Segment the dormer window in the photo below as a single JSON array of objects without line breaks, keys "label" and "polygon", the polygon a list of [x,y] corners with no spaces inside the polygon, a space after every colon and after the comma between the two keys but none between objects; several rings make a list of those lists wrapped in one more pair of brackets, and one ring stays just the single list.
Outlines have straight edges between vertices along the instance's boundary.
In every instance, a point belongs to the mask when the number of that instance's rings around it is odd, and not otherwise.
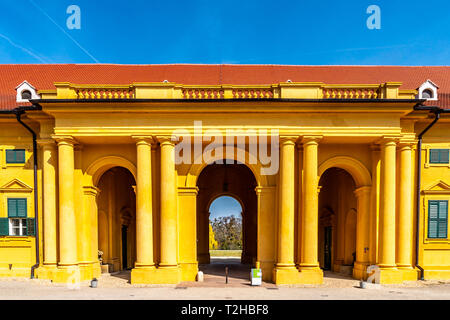
[{"label": "dormer window", "polygon": [[16,102],[21,103],[25,103],[32,99],[39,99],[40,97],[37,93],[36,89],[29,83],[27,81],[23,81],[20,85],[16,87]]},{"label": "dormer window", "polygon": [[418,99],[434,100],[438,100],[437,95],[438,97],[438,86],[430,80],[428,80],[422,84],[418,89]]}]

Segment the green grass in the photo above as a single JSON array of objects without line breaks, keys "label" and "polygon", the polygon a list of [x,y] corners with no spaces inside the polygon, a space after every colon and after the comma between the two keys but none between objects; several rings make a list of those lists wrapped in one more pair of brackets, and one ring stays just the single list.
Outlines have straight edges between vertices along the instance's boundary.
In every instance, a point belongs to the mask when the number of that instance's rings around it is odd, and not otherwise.
[{"label": "green grass", "polygon": [[213,257],[225,257],[223,256],[232,257],[241,257],[242,250],[210,250],[210,256]]}]

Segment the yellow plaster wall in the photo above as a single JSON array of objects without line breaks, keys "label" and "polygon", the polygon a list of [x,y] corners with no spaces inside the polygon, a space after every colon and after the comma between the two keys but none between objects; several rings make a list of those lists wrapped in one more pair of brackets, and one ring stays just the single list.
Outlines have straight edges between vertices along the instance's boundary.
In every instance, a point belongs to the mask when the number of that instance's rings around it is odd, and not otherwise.
[{"label": "yellow plaster wall", "polygon": [[[450,204],[450,189],[439,183],[442,182],[447,185],[450,185],[450,164],[431,164],[429,161],[429,150],[437,148],[450,149],[450,122],[447,120],[440,120],[424,137],[423,141],[422,164],[422,177],[421,210],[420,224],[421,222],[420,242],[421,248],[419,256],[419,262],[425,271],[424,275],[426,279],[450,279],[450,218],[449,221],[447,239],[429,239],[427,236],[428,220],[428,200],[448,200]],[[426,123],[416,123],[416,130],[423,130]]]},{"label": "yellow plaster wall", "polygon": [[[18,124],[15,119],[0,119],[0,189],[0,217],[7,217],[7,200],[9,197],[14,198],[27,198],[27,215],[30,219],[35,217],[34,206],[34,186],[32,140],[31,134]],[[29,277],[31,266],[35,264],[36,260],[35,249],[35,236],[0,236],[0,276],[14,276]],[[6,164],[6,149],[25,149],[25,164]],[[34,123],[30,125],[37,131],[40,128]]]}]

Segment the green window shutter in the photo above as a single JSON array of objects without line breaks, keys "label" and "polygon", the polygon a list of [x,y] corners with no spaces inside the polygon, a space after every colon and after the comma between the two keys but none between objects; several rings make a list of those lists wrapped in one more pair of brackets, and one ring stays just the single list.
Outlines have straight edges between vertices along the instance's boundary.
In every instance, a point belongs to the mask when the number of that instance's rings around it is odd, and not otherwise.
[{"label": "green window shutter", "polygon": [[449,163],[449,150],[443,149],[442,151],[441,149],[440,158],[440,162],[443,163]]},{"label": "green window shutter", "polygon": [[428,204],[428,238],[447,238],[448,234],[448,200],[430,200]]},{"label": "green window shutter", "polygon": [[439,163],[439,150],[437,149],[430,149],[430,161],[428,162],[433,163]]},{"label": "green window shutter", "polygon": [[438,237],[441,238],[447,238],[447,234],[448,216],[448,201],[439,201],[439,216]]},{"label": "green window shutter", "polygon": [[27,236],[35,236],[35,219],[33,218],[28,218],[27,221],[27,233],[26,231]]},{"label": "green window shutter", "polygon": [[8,236],[9,234],[9,219],[7,218],[0,218],[0,236]]},{"label": "green window shutter", "polygon": [[27,203],[26,199],[16,199],[17,201],[17,216],[22,218],[26,218],[27,216]]},{"label": "green window shutter", "polygon": [[428,238],[437,238],[438,234],[438,218],[439,206],[438,201],[429,201],[428,206]]},{"label": "green window shutter", "polygon": [[16,162],[19,163],[25,163],[25,150],[15,150],[16,156]]},{"label": "green window shutter", "polygon": [[14,150],[6,150],[6,162],[9,163],[14,163],[15,161],[15,155]]},{"label": "green window shutter", "polygon": [[17,217],[17,199],[8,199],[7,203],[8,205],[8,216],[9,218],[13,218]]}]

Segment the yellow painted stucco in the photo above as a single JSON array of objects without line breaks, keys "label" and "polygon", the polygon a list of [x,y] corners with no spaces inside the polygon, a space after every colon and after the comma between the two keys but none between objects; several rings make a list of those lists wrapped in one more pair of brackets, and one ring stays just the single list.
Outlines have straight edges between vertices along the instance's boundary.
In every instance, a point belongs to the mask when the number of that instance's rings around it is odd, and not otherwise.
[{"label": "yellow painted stucco", "polygon": [[[126,86],[55,83],[56,90],[41,91],[41,110],[28,111],[23,118],[38,134],[38,194],[34,193],[31,136],[11,115],[0,115],[0,217],[7,217],[7,197],[27,198],[28,217],[34,217],[33,197],[38,196],[40,265],[36,273],[38,278],[68,283],[79,273],[79,280],[88,280],[99,276],[102,270],[114,271],[131,268],[131,283],[176,283],[196,280],[199,259],[209,259],[207,233],[210,225],[198,209],[221,192],[215,190],[200,202],[199,177],[207,165],[204,161],[175,165],[174,160],[175,144],[170,138],[175,130],[184,129],[193,136],[205,136],[208,129],[233,129],[240,135],[262,129],[279,129],[280,171],[274,175],[261,175],[262,162],[251,160],[248,151],[244,152],[248,161],[244,163],[254,176],[253,197],[239,199],[244,207],[254,200],[254,215],[248,221],[249,243],[255,243],[256,253],[249,248],[248,260],[262,267],[263,280],[280,284],[319,284],[323,282],[324,254],[324,227],[331,227],[331,270],[352,274],[355,279],[367,279],[367,265],[379,265],[381,283],[395,283],[419,278],[415,260],[416,226],[415,205],[417,136],[432,120],[427,112],[413,111],[415,90],[399,90],[401,83],[391,82],[382,84],[352,85],[336,85],[319,83],[285,83],[268,86],[185,86],[173,83],[134,83]],[[428,200],[450,200],[450,165],[429,164],[429,148],[450,148],[450,118],[443,114],[439,121],[423,139],[422,176],[419,240],[419,264],[424,270],[424,279],[450,279],[450,239],[429,239],[426,235]],[[35,237],[0,236],[0,276],[29,276],[31,267],[35,262]],[[26,148],[26,164],[6,164],[5,149]],[[260,91],[262,100],[242,98],[236,101],[236,92]],[[127,257],[122,257],[122,232],[126,232]],[[202,121],[202,132],[194,132],[194,121]],[[222,99],[214,101],[212,92],[222,92]],[[103,252],[103,265],[99,264],[98,249]],[[354,95],[361,89],[371,93]]]}]

